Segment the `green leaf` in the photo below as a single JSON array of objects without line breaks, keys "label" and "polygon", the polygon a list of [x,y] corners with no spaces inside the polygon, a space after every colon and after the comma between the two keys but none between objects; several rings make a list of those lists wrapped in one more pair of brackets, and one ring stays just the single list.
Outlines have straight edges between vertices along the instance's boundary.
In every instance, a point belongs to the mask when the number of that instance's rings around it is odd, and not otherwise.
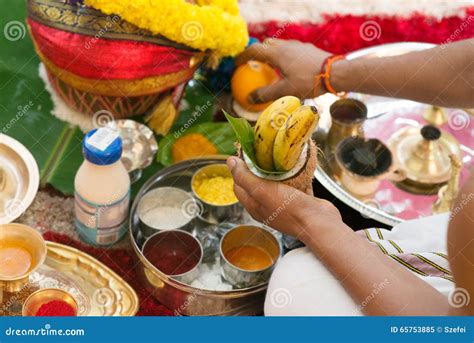
[{"label": "green leaf", "polygon": [[242,149],[245,153],[250,159],[254,167],[263,173],[278,175],[283,174],[286,172],[264,170],[258,166],[256,159],[254,147],[254,130],[246,119],[242,118],[236,118],[227,113],[228,112],[223,111],[226,118],[232,127],[238,140],[240,144]]},{"label": "green leaf", "polygon": [[159,149],[157,157],[158,162],[165,166],[171,165],[173,163],[172,154],[172,146],[179,138],[191,133],[197,133],[201,134],[211,141],[210,142],[214,144],[220,154],[228,155],[232,155],[236,153],[235,143],[236,139],[234,132],[228,123],[217,123],[209,122],[192,126],[184,130],[180,129],[163,137],[159,143]]},{"label": "green leaf", "polygon": [[255,154],[253,145],[254,141],[254,130],[246,119],[242,118],[236,118],[230,115],[225,111],[223,111],[226,118],[232,127],[237,138],[240,144],[242,149],[251,160],[255,162]]}]

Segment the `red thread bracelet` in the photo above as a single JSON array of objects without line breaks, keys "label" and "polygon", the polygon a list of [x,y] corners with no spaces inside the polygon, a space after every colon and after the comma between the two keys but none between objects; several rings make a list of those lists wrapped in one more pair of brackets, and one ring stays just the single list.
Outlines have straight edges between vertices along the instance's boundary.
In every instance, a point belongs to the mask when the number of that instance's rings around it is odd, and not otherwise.
[{"label": "red thread bracelet", "polygon": [[315,76],[314,96],[317,96],[316,92],[319,84],[322,81],[323,86],[326,91],[336,95],[337,93],[330,83],[330,75],[332,63],[338,60],[344,59],[346,55],[334,55],[326,57],[324,60],[321,67],[321,73]]}]

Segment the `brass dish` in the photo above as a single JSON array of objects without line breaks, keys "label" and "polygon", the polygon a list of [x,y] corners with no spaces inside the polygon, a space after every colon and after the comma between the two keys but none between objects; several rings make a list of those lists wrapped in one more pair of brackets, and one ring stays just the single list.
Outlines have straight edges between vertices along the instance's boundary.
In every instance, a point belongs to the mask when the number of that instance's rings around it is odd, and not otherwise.
[{"label": "brass dish", "polygon": [[38,189],[39,183],[39,171],[35,159],[25,146],[16,140],[4,134],[0,134],[0,224],[5,224],[13,221],[23,214],[33,201]]},{"label": "brass dish", "polygon": [[3,303],[9,306],[0,307],[0,315],[15,316],[21,315],[23,303],[30,294],[38,289],[51,288],[61,289],[72,295],[78,306],[78,316],[134,316],[139,309],[139,302],[137,294],[125,281],[109,268],[91,256],[74,248],[54,242],[47,242],[47,256],[43,266],[30,275],[30,281],[23,289],[16,293],[3,293]]}]

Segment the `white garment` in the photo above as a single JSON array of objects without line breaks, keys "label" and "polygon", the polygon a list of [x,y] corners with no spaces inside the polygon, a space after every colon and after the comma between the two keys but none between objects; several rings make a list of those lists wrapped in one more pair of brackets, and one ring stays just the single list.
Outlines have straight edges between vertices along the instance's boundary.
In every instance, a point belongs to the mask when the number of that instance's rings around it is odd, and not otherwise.
[{"label": "white garment", "polygon": [[[356,304],[341,285],[308,248],[299,248],[288,253],[280,260],[275,269],[270,280],[265,303],[265,315],[272,316],[362,316],[360,305]],[[391,231],[383,229],[370,229],[363,231],[369,240],[378,245],[386,253],[396,257],[402,249],[404,255],[409,255],[414,258],[427,256],[430,261],[434,261],[440,269],[449,271],[449,265],[447,259],[442,256],[447,254],[447,230],[449,218],[448,213],[405,222],[394,227]],[[419,277],[447,296],[454,287],[454,283],[446,278],[435,276],[425,276],[415,273]],[[384,288],[383,282],[376,287]]]}]

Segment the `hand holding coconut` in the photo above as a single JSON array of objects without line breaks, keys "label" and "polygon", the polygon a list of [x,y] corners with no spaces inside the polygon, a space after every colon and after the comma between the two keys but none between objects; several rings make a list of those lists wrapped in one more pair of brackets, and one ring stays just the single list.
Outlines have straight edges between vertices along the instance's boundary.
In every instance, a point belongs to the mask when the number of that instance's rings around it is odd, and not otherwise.
[{"label": "hand holding coconut", "polygon": [[319,116],[315,107],[301,105],[301,101],[293,96],[285,96],[275,101],[266,108],[258,119],[255,128],[251,128],[246,119],[237,119],[226,115],[238,138],[241,148],[241,154],[251,172],[261,178],[285,183],[306,193],[312,194],[312,179],[317,162],[317,152],[315,144],[310,138],[318,123]]}]

